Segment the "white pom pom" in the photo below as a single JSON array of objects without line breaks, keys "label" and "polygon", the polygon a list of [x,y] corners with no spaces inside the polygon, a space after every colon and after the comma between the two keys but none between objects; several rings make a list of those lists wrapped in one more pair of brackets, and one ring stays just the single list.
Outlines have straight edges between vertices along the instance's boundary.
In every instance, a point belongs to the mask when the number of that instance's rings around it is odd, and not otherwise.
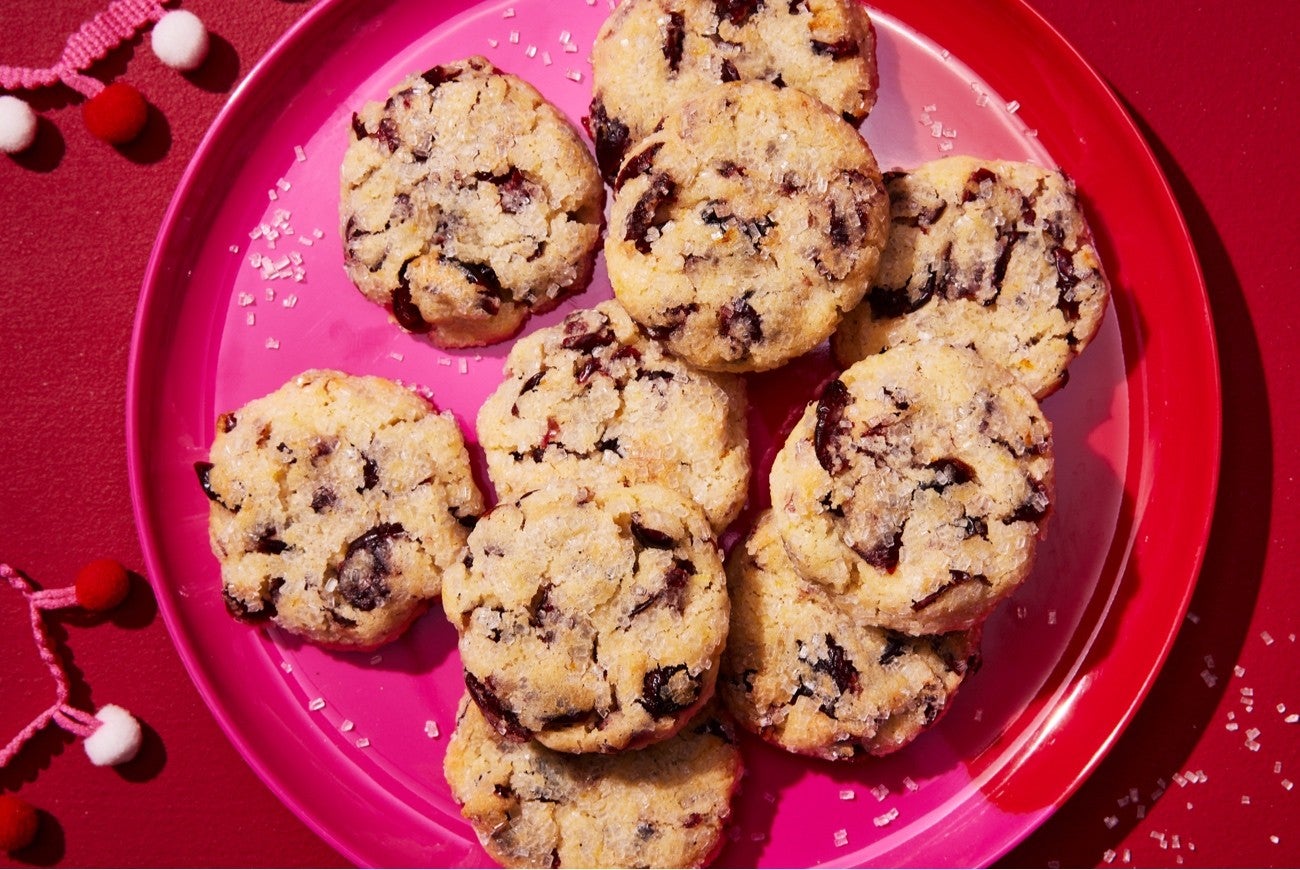
[{"label": "white pom pom", "polygon": [[166,13],[155,25],[152,31],[151,44],[153,51],[163,63],[170,67],[183,71],[194,70],[203,63],[209,49],[209,37],[206,28],[197,16],[185,10],[175,10]]},{"label": "white pom pom", "polygon": [[128,712],[120,706],[109,704],[101,708],[94,717],[102,723],[83,743],[86,752],[92,763],[97,766],[117,765],[130,761],[136,756],[142,741],[142,730],[138,721]]},{"label": "white pom pom", "polygon": [[25,101],[11,95],[0,96],[0,152],[9,153],[17,153],[29,147],[35,139],[37,131],[37,115]]}]

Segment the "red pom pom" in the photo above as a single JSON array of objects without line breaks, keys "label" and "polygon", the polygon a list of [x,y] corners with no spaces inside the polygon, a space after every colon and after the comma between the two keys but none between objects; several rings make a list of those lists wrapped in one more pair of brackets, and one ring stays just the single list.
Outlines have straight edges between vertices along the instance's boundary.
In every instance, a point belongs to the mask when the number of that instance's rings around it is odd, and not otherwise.
[{"label": "red pom pom", "polygon": [[79,571],[75,580],[75,593],[78,603],[83,607],[92,611],[105,611],[114,608],[123,601],[129,590],[129,577],[124,567],[113,559],[105,558],[90,562]]},{"label": "red pom pom", "polygon": [[140,92],[129,84],[118,82],[106,86],[99,94],[83,103],[83,119],[89,132],[98,139],[114,144],[125,144],[137,137],[145,125],[147,114],[147,104]]},{"label": "red pom pom", "polygon": [[12,795],[0,795],[0,852],[16,852],[31,844],[35,837],[39,820],[36,810],[24,800]]}]

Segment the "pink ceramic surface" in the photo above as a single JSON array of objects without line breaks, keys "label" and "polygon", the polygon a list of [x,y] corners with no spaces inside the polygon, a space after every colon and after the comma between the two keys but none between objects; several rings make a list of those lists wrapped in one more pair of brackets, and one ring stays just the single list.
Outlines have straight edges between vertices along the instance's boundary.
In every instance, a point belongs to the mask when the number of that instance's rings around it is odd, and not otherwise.
[{"label": "pink ceramic surface", "polygon": [[[1204,288],[1180,218],[1151,156],[1113,97],[1056,33],[1017,0],[942,0],[916,10],[902,1],[875,4],[882,97],[863,131],[886,170],[958,152],[1060,165],[1076,177],[1117,295],[1101,333],[1045,409],[1057,427],[1058,504],[1033,578],[993,617],[986,632],[985,662],[937,728],[894,757],[835,765],[787,756],[748,738],[743,745],[748,771],[721,864],[987,864],[1029,832],[1086,776],[1129,718],[1158,670],[1186,606],[1202,553],[1218,461],[1218,384]],[[166,217],[146,279],[132,352],[128,402],[129,459],[138,526],[163,615],[194,680],[226,732],[267,783],[326,839],[359,864],[472,865],[488,861],[451,799],[440,769],[462,683],[453,630],[435,610],[399,641],[373,654],[325,653],[274,631],[253,631],[226,616],[206,535],[207,505],[191,466],[206,457],[215,417],[315,366],[381,375],[428,389],[440,407],[453,410],[471,439],[477,407],[498,382],[508,345],[448,354],[402,332],[349,285],[342,271],[336,182],[351,112],[411,72],[477,52],[528,79],[578,123],[591,96],[588,54],[607,0],[499,0],[487,3],[341,0],[320,4],[250,74],[201,146]],[[757,473],[747,520],[762,503],[773,442],[832,369],[822,353],[751,380],[751,429]],[[589,291],[527,326],[530,331],[611,295],[602,264]]]}]

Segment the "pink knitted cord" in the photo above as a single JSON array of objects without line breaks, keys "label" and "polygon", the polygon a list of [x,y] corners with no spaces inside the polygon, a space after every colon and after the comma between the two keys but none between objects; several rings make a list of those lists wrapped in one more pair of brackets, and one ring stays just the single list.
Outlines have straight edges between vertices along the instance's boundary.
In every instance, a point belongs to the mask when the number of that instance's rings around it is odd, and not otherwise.
[{"label": "pink knitted cord", "polygon": [[82,25],[80,29],[68,37],[59,61],[51,67],[39,68],[0,66],[0,87],[9,90],[45,87],[61,81],[89,98],[95,96],[105,86],[94,78],[84,75],[83,71],[133,35],[149,21],[159,19],[163,13],[162,7],[167,0],[114,0],[109,7]]},{"label": "pink knitted cord", "polygon": [[54,679],[56,688],[55,702],[18,733],[0,752],[0,767],[5,766],[34,734],[53,720],[61,728],[84,738],[90,735],[100,724],[95,717],[68,704],[70,690],[65,670],[52,648],[41,611],[76,604],[75,589],[36,590],[26,578],[6,564],[0,563],[0,575],[13,588],[23,595],[27,602],[32,630],[40,656]]}]

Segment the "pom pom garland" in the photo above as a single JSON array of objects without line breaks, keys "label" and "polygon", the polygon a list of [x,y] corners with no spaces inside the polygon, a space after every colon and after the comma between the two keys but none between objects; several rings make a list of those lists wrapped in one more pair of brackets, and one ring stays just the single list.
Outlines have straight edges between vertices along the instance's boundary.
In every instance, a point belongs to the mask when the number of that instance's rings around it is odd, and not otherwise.
[{"label": "pom pom garland", "polygon": [[36,810],[27,802],[12,795],[0,795],[0,852],[16,852],[28,846],[34,839],[37,831],[39,820]]},{"label": "pom pom garland", "polygon": [[151,35],[151,46],[155,54],[165,65],[181,71],[190,71],[200,66],[206,57],[209,46],[209,38],[206,28],[197,16],[187,10],[175,10],[167,13],[156,23]]},{"label": "pom pom garland", "polygon": [[[161,8],[166,0],[116,0],[67,39],[59,60],[52,66],[41,68],[0,66],[0,90],[32,89],[61,83],[81,93],[88,100],[83,106],[83,118],[92,136],[113,144],[126,144],[140,134],[147,118],[147,104],[137,89],[122,83],[106,85],[82,73],[150,22],[157,22],[151,43],[156,55],[165,64],[179,70],[193,70],[203,63],[210,45],[207,30],[197,16],[182,10],[166,12]],[[36,117],[30,106],[13,96],[0,96],[0,151],[14,154],[31,146],[36,137]]]},{"label": "pom pom garland", "polygon": [[[95,766],[123,764],[136,756],[142,742],[142,729],[139,722],[121,707],[109,703],[92,715],[71,705],[68,676],[47,635],[43,611],[79,605],[94,611],[103,611],[118,605],[129,591],[129,579],[125,568],[111,559],[100,559],[88,564],[79,571],[74,586],[47,590],[36,589],[24,576],[6,564],[0,563],[0,581],[21,594],[27,603],[32,631],[40,655],[55,683],[56,690],[54,703],[34,719],[0,750],[0,769],[16,756],[28,739],[51,722],[83,739],[85,750]],[[17,851],[30,843],[36,832],[37,814],[29,805],[14,796],[0,795],[0,851]]]},{"label": "pom pom garland", "polygon": [[126,83],[118,82],[109,85],[83,104],[82,109],[84,122],[89,132],[97,138],[109,143],[119,145],[128,143],[136,138],[143,128],[147,117],[147,104],[138,90]]},{"label": "pom pom garland", "polygon": [[27,103],[16,97],[9,95],[0,96],[0,151],[7,153],[17,153],[31,146],[37,134],[37,116]]}]

